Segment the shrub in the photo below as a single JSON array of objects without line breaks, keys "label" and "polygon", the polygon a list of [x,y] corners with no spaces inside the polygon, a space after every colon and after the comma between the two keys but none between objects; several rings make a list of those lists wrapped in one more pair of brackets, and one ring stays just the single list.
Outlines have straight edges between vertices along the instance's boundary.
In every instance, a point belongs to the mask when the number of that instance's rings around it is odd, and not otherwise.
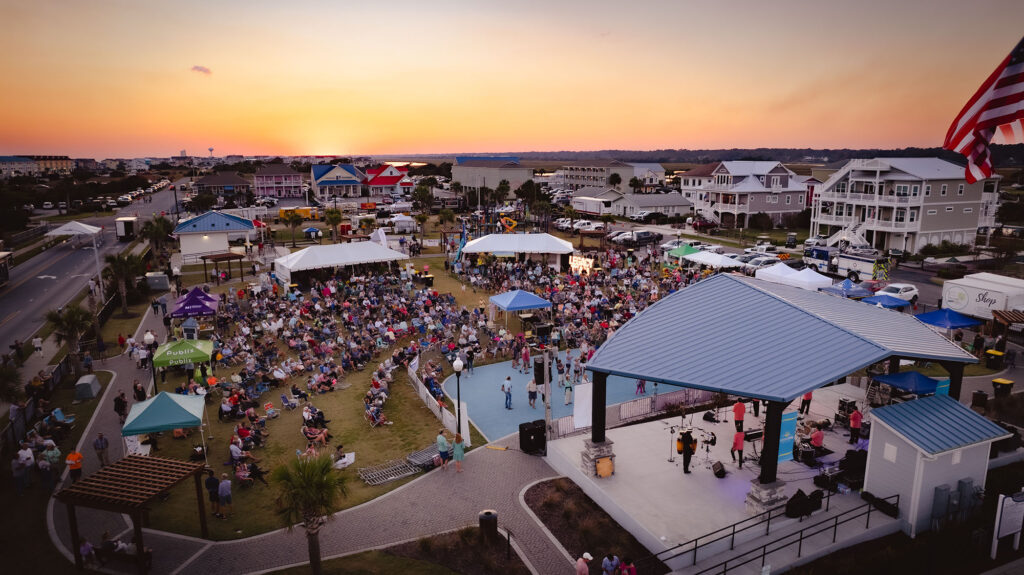
[{"label": "shrub", "polygon": [[425,537],[418,540],[417,544],[420,551],[425,554],[430,554],[432,551],[432,541],[430,537]]}]

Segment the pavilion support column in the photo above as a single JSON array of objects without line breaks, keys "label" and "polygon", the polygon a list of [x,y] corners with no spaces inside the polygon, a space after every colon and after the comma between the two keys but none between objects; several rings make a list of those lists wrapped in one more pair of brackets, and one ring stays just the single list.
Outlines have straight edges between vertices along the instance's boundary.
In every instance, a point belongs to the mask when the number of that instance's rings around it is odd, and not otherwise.
[{"label": "pavilion support column", "polygon": [[961,393],[965,366],[967,364],[956,362],[946,362],[941,364],[950,375],[949,397],[959,402]]},{"label": "pavilion support column", "polygon": [[134,532],[134,536],[136,545],[136,556],[139,575],[145,575],[147,572],[147,567],[145,555],[145,546],[143,540],[143,524],[141,511],[137,511],[131,515]]},{"label": "pavilion support column", "polygon": [[592,437],[584,442],[584,449],[581,453],[581,460],[580,465],[581,471],[590,477],[598,477],[598,466],[603,462],[611,462],[610,469],[614,470],[614,463],[613,442],[606,439],[605,431],[606,421],[606,403],[607,373],[594,372],[592,412]]},{"label": "pavilion support column", "polygon": [[900,369],[900,358],[896,356],[893,356],[888,359],[888,373],[893,374],[898,373]]},{"label": "pavilion support column", "polygon": [[761,461],[761,472],[759,476],[759,482],[763,484],[774,483],[777,478],[778,461],[780,442],[782,414],[788,403],[773,401],[769,401],[766,412],[766,419],[763,438],[763,447]]},{"label": "pavilion support column", "polygon": [[65,504],[68,516],[71,539],[71,544],[76,568],[80,571],[84,569],[84,562],[80,551],[79,534],[75,506],[71,504]]},{"label": "pavilion support column", "polygon": [[206,539],[209,537],[208,532],[207,518],[205,514],[204,489],[202,482],[202,471],[200,470],[193,474],[196,493],[202,538]]}]

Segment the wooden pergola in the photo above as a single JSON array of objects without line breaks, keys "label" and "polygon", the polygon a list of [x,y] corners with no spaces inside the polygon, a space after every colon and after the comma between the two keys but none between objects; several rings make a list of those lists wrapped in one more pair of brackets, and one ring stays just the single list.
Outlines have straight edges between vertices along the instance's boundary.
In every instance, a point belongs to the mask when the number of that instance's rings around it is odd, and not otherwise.
[{"label": "wooden pergola", "polygon": [[352,233],[348,234],[338,234],[338,243],[343,242],[347,243],[365,241],[369,240],[370,236],[365,234],[357,234]]},{"label": "wooden pergola", "polygon": [[241,261],[247,256],[228,252],[230,253],[213,254],[200,256],[202,257],[204,268],[204,281],[207,277],[207,267],[206,265],[208,261],[216,263],[227,261],[228,263],[228,272],[230,272],[230,261],[238,260],[239,264],[239,279],[244,278],[244,272]]},{"label": "wooden pergola", "polygon": [[80,571],[85,567],[79,548],[79,533],[75,507],[81,506],[126,514],[132,518],[136,548],[136,555],[139,574],[145,574],[149,567],[145,557],[142,528],[149,511],[149,502],[167,492],[190,476],[194,477],[202,538],[208,538],[208,528],[205,514],[204,491],[201,478],[205,465],[200,462],[188,462],[172,459],[134,455],[130,455],[59,491],[54,498],[65,504],[68,514],[75,564]]},{"label": "wooden pergola", "polygon": [[602,230],[580,230],[579,233],[580,237],[579,248],[582,252],[584,248],[584,238],[598,238],[598,248],[603,247],[604,240],[603,239],[606,234],[606,232]]}]

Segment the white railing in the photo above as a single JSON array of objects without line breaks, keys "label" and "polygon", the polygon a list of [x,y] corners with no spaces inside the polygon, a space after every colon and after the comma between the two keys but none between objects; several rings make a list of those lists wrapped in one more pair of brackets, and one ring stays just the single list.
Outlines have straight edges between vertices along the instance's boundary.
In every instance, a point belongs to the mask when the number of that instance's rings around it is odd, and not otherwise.
[{"label": "white railing", "polygon": [[[424,403],[428,408],[450,433],[456,433],[456,416],[439,403],[425,386],[416,373],[411,364],[407,371],[409,382]],[[468,422],[469,416],[466,403],[462,402],[461,409],[463,433],[461,433],[466,447],[471,447],[471,441]]]}]

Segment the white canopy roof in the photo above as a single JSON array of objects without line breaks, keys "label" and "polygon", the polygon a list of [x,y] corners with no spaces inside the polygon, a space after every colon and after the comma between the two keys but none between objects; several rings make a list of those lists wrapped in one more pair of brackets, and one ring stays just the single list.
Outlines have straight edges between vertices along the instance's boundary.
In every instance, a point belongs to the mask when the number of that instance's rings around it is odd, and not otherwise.
[{"label": "white canopy roof", "polygon": [[709,266],[715,268],[722,268],[741,267],[743,264],[731,258],[711,252],[702,251],[700,252],[683,256],[683,259],[696,263]]},{"label": "white canopy roof", "polygon": [[492,234],[468,242],[463,249],[463,253],[516,253],[539,254],[568,254],[574,251],[573,245],[569,242],[546,233],[536,234]]},{"label": "white canopy roof", "polygon": [[275,260],[275,268],[286,270],[289,274],[296,271],[347,266],[352,265],[409,259],[407,255],[383,246],[375,242],[356,242],[352,243],[324,245],[315,245]]},{"label": "white canopy roof", "polygon": [[798,272],[785,263],[780,262],[771,266],[759,269],[755,271],[755,278],[767,281],[792,285],[785,279],[798,273]]},{"label": "white canopy roof", "polygon": [[828,287],[832,285],[832,279],[819,273],[810,267],[806,267],[788,278],[786,283],[801,288],[816,291],[822,287]]},{"label": "white canopy roof", "polygon": [[77,221],[71,221],[46,233],[47,236],[94,235],[102,231],[100,227],[88,225]]}]

